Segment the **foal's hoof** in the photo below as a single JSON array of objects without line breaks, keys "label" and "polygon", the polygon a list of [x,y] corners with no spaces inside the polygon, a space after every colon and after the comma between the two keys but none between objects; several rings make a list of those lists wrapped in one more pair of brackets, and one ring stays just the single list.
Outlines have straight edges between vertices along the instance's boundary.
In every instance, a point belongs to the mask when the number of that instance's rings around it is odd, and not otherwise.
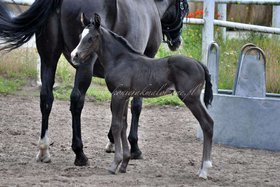
[{"label": "foal's hoof", "polygon": [[143,159],[142,153],[139,149],[138,151],[132,152],[131,151],[131,155],[130,159]]},{"label": "foal's hoof", "polygon": [[83,154],[79,156],[76,156],[76,158],[74,162],[75,165],[78,166],[88,166],[89,164],[88,158],[84,155],[86,154]]},{"label": "foal's hoof", "polygon": [[111,174],[115,175],[116,173],[116,171],[109,168],[108,170],[109,174]]},{"label": "foal's hoof", "polygon": [[197,173],[200,178],[207,179],[208,171],[208,169],[212,167],[212,163],[209,159],[208,161],[205,161],[204,160],[203,165],[201,169],[199,169],[198,173]]},{"label": "foal's hoof", "polygon": [[119,172],[122,173],[126,173],[126,168],[120,167]]}]

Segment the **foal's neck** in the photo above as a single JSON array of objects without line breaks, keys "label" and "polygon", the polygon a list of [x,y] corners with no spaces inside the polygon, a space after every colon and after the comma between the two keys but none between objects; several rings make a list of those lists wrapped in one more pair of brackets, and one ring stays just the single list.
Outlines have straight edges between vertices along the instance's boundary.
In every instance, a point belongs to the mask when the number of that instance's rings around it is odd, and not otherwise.
[{"label": "foal's neck", "polygon": [[97,52],[99,58],[105,69],[106,71],[106,67],[112,66],[120,60],[120,57],[125,58],[129,53],[138,55],[142,55],[140,53],[133,49],[127,41],[120,36],[119,36],[112,32],[103,28],[101,30],[101,38],[99,46],[99,50]]}]

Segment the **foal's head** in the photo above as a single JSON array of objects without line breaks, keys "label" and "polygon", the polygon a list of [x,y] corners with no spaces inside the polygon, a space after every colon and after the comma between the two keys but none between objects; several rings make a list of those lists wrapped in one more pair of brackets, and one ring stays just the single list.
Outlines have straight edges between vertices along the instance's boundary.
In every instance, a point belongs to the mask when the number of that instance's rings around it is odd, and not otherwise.
[{"label": "foal's head", "polygon": [[95,13],[94,19],[89,19],[82,13],[81,17],[81,21],[84,26],[84,29],[81,35],[80,41],[76,48],[72,51],[71,56],[72,63],[75,65],[78,65],[84,62],[94,55],[94,52],[98,51],[100,42],[100,25],[101,19],[99,15]]},{"label": "foal's head", "polygon": [[188,14],[189,10],[188,4],[187,0],[173,0],[174,3],[170,4],[170,5],[167,10],[164,14],[161,20],[163,36],[164,41],[168,44],[169,49],[173,51],[177,50],[180,47],[181,43],[181,36],[183,24],[184,17]]}]

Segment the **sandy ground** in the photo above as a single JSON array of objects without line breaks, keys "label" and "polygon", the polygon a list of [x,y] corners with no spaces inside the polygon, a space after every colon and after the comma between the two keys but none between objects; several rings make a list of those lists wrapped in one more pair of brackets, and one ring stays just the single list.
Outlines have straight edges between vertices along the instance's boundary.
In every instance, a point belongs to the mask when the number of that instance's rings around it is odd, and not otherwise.
[{"label": "sandy ground", "polygon": [[90,162],[90,166],[84,167],[77,167],[73,165],[74,155],[71,149],[71,116],[69,110],[69,102],[55,101],[50,119],[49,134],[51,145],[50,151],[53,161],[49,164],[36,163],[35,158],[37,151],[37,143],[40,131],[40,113],[38,97],[6,96],[0,95],[0,186],[280,186],[280,152],[272,152],[261,150],[241,149],[231,148],[220,145],[213,145],[213,167],[209,172],[209,180],[199,179],[196,174],[200,164],[203,143],[195,138],[197,123],[187,108],[170,106],[164,107],[144,107],[140,121],[139,136],[139,144],[144,156],[144,160],[131,160],[126,174],[109,175],[106,169],[113,159],[113,155],[105,153],[104,148],[107,142],[107,132],[109,128],[111,114],[109,108],[109,103],[86,102],[82,117],[82,132],[85,150]]}]

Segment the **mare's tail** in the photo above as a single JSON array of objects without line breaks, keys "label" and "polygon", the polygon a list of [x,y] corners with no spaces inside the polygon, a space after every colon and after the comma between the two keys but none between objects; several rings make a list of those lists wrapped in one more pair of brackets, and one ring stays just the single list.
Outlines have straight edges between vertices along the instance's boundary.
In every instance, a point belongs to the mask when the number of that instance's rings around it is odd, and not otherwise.
[{"label": "mare's tail", "polygon": [[209,72],[207,67],[203,64],[201,63],[202,66],[204,70],[205,74],[205,82],[206,82],[205,86],[204,101],[206,107],[208,108],[209,105],[211,105],[213,98],[213,93],[211,80],[211,76]]},{"label": "mare's tail", "polygon": [[46,24],[46,22],[51,14],[60,6],[62,0],[36,0],[30,7],[29,9],[18,16],[14,17],[10,16],[10,11],[7,7],[3,1],[0,1],[0,35],[1,43],[0,50],[12,50],[19,47],[31,39],[31,38],[35,33],[39,35],[42,29]]}]

